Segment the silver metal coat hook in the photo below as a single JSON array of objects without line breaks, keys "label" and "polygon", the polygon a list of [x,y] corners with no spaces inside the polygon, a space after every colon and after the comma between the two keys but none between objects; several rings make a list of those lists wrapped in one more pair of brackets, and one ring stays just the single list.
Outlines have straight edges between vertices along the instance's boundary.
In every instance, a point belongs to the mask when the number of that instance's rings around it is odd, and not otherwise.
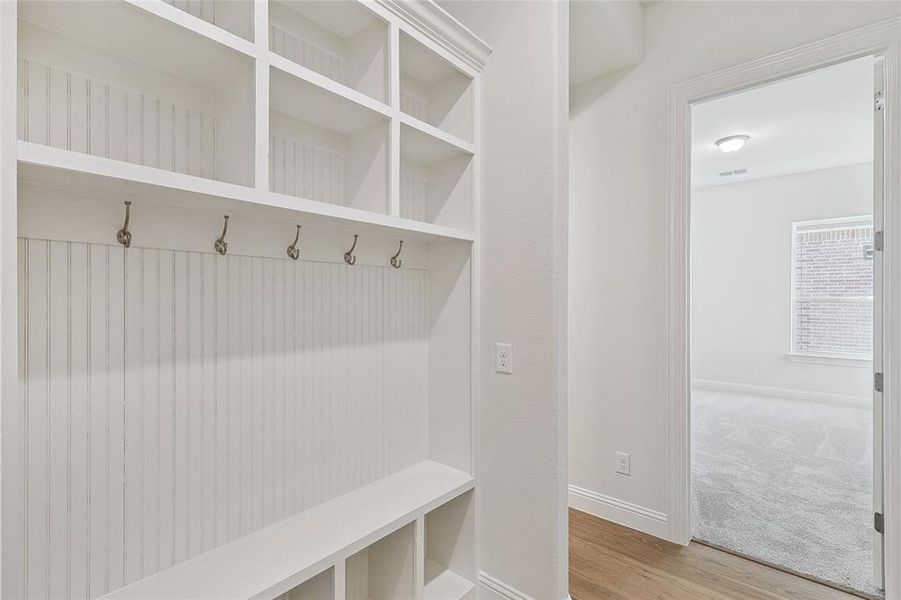
[{"label": "silver metal coat hook", "polygon": [[397,269],[401,268],[402,262],[403,261],[398,258],[401,253],[403,246],[403,240],[401,240],[399,246],[397,253],[391,257],[390,262],[391,266]]},{"label": "silver metal coat hook", "polygon": [[294,240],[292,244],[287,247],[287,255],[292,259],[296,261],[300,257],[300,252],[297,246],[301,229],[301,225],[296,225],[296,235]]},{"label": "silver metal coat hook", "polygon": [[132,239],[132,235],[129,230],[129,226],[131,201],[126,200],[124,202],[126,209],[124,225],[116,234],[116,238],[118,242],[127,248],[130,247]]},{"label": "silver metal coat hook", "polygon": [[349,265],[353,266],[356,261],[356,257],[353,252],[357,244],[358,236],[357,234],[354,234],[354,239],[353,244],[349,250],[344,254],[344,261]]},{"label": "silver metal coat hook", "polygon": [[229,217],[228,215],[224,215],[224,225],[222,233],[218,239],[214,243],[214,248],[220,255],[224,255],[227,253],[228,245],[225,239],[228,227]]}]

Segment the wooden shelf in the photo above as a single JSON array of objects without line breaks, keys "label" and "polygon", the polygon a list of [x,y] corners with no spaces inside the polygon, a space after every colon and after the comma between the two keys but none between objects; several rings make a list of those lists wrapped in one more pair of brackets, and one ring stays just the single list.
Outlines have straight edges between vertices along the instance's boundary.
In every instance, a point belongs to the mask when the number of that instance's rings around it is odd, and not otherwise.
[{"label": "wooden shelf", "polygon": [[[278,56],[315,73],[381,102],[388,101],[389,25],[371,6],[357,0],[332,0],[328,2],[312,2],[308,0],[269,0],[269,49]],[[270,64],[275,64],[270,55]]]},{"label": "wooden shelf", "polygon": [[260,57],[257,47],[253,42],[204,20],[161,0],[123,0],[129,4],[137,8],[181,27],[197,35],[211,40],[238,52],[254,58]]},{"label": "wooden shelf", "polygon": [[420,161],[427,162],[431,162],[459,154],[474,154],[475,150],[473,145],[442,130],[407,114],[401,113],[400,120],[403,125],[411,130],[415,130],[419,135],[430,139],[430,145],[433,147],[445,146],[447,150],[441,151],[443,155],[434,157],[433,160],[428,160],[424,161],[420,157]]},{"label": "wooden shelf", "polygon": [[50,147],[40,144],[18,141],[19,179],[27,182],[59,188],[83,190],[172,206],[220,211],[225,210],[264,218],[295,219],[302,214],[306,223],[316,226],[330,226],[360,232],[403,234],[410,239],[442,238],[470,242],[474,240],[472,232],[274,193],[237,185]]},{"label": "wooden shelf", "polygon": [[293,62],[273,52],[269,52],[267,56],[269,64],[280,71],[332,94],[361,107],[380,114],[385,117],[391,116],[391,110],[387,105],[364,94],[335,81],[308,68]]},{"label": "wooden shelf", "polygon": [[372,544],[428,512],[474,487],[474,480],[470,475],[431,461],[426,461],[320,505],[120,589],[103,597],[109,600],[163,598],[274,598],[311,578],[343,558]]},{"label": "wooden shelf", "polygon": [[423,596],[424,600],[461,600],[471,591],[475,588],[475,584],[458,574],[433,560],[427,559],[425,563],[425,586]]},{"label": "wooden shelf", "polygon": [[[247,62],[250,43],[206,23],[158,0],[153,2],[95,2],[81,3],[59,2],[22,2],[19,8],[19,19],[47,31],[121,58],[212,87],[230,82],[236,70]],[[43,53],[49,49],[39,48]]]}]

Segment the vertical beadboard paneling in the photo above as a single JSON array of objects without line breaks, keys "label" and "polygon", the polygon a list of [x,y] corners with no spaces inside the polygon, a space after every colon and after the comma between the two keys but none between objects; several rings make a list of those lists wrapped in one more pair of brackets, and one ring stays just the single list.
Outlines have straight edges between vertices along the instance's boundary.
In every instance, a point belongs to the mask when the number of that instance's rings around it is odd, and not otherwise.
[{"label": "vertical beadboard paneling", "polygon": [[349,557],[346,561],[346,600],[368,600],[369,596],[368,573],[369,569],[368,548]]},{"label": "vertical beadboard paneling", "polygon": [[71,597],[86,597],[89,593],[89,564],[88,560],[89,538],[90,481],[89,458],[90,420],[91,414],[89,373],[88,350],[90,346],[88,319],[90,300],[88,277],[88,247],[84,244],[68,244],[67,269],[68,273],[69,301],[66,308],[69,330],[67,351],[68,355],[69,398],[68,433],[69,470],[68,503],[69,508],[67,549],[68,563],[68,591]]},{"label": "vertical beadboard paneling", "polygon": [[406,113],[421,120],[427,120],[428,110],[428,99],[420,95],[414,94],[407,90],[401,90],[400,98],[401,100],[401,110]]},{"label": "vertical beadboard paneling", "polygon": [[309,144],[270,133],[270,191],[342,205],[346,202],[344,191],[345,171],[345,155],[329,149]]},{"label": "vertical beadboard paneling", "polygon": [[124,506],[123,520],[124,526],[124,583],[130,583],[140,579],[143,547],[141,536],[141,526],[143,522],[142,505],[142,488],[144,480],[143,465],[143,446],[145,439],[143,429],[143,405],[147,401],[143,379],[142,348],[143,336],[141,330],[144,309],[143,300],[144,266],[148,262],[143,249],[137,248],[125,254],[125,280],[124,323],[126,332],[137,332],[137,335],[126,335],[124,339],[124,383],[123,392],[124,472],[123,482]]},{"label": "vertical beadboard paneling", "polygon": [[133,163],[146,165],[209,178],[216,178],[215,161],[216,120],[212,116],[173,105],[135,90],[127,90],[28,59],[20,58],[18,72],[18,137],[23,140]]},{"label": "vertical beadboard paneling", "polygon": [[25,597],[49,597],[49,507],[48,503],[49,489],[48,421],[49,405],[49,301],[50,287],[49,242],[26,243],[25,250],[25,271],[30,276],[26,284],[25,298],[26,304],[24,346],[20,351],[24,361],[25,389],[25,464],[27,477],[24,501],[26,537],[25,542],[25,558],[26,572]]},{"label": "vertical beadboard paneling", "polygon": [[[24,404],[25,512],[26,535],[23,544],[29,597],[93,598],[426,458],[427,275],[425,271],[235,256],[21,239],[21,393]],[[348,587],[365,593],[365,562],[356,576],[349,561]]]},{"label": "vertical beadboard paneling", "polygon": [[427,170],[409,161],[403,161],[400,178],[400,217],[421,221],[427,221],[427,213],[428,189],[429,183]]},{"label": "vertical beadboard paneling", "polygon": [[270,49],[274,52],[340,83],[345,83],[346,61],[341,55],[277,25],[270,24],[269,29]]},{"label": "vertical beadboard paneling", "polygon": [[119,247],[107,247],[106,267],[107,271],[107,327],[106,362],[108,393],[107,450],[107,482],[108,508],[107,519],[109,524],[108,535],[108,582],[111,590],[120,587],[125,583],[126,528],[125,523],[126,510],[125,506],[126,468],[125,457],[126,443],[125,380],[124,376],[125,364],[125,251]]},{"label": "vertical beadboard paneling", "polygon": [[[161,274],[161,252],[154,250],[137,248],[135,252],[129,252],[128,272],[132,274],[131,257],[140,251],[139,285],[130,286],[130,290],[136,288],[140,289],[138,324],[138,336],[140,343],[139,367],[140,403],[136,411],[139,421],[135,429],[140,432],[139,453],[141,479],[136,491],[140,521],[138,525],[139,553],[137,569],[139,578],[156,571],[159,557],[160,472],[161,468],[160,433],[163,391],[161,387],[161,367],[162,351],[160,347],[161,305],[167,300],[159,295]],[[131,300],[128,307],[129,313],[135,309]]]},{"label": "vertical beadboard paneling", "polygon": [[194,16],[216,25],[215,0],[163,0],[168,3]]},{"label": "vertical beadboard paneling", "polygon": [[176,531],[175,524],[175,478],[177,457],[175,442],[176,415],[175,318],[177,300],[175,296],[175,251],[157,251],[158,288],[147,293],[156,293],[158,310],[155,328],[145,330],[155,337],[159,353],[158,388],[158,407],[159,423],[157,445],[158,486],[156,492],[156,501],[158,508],[157,523],[146,523],[145,529],[156,529],[157,555],[154,568],[145,570],[145,575],[170,566],[175,562],[174,553]]}]

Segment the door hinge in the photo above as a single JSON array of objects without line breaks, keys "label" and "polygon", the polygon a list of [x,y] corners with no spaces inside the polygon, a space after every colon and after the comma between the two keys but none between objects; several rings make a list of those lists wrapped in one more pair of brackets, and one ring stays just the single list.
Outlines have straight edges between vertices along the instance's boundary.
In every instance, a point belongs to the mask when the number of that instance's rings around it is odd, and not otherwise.
[{"label": "door hinge", "polygon": [[883,235],[883,231],[876,231],[874,234],[874,251],[883,251],[884,247]]},{"label": "door hinge", "polygon": [[883,392],[883,372],[875,372],[874,375],[874,387],[875,391],[879,392]]},{"label": "door hinge", "polygon": [[875,531],[881,534],[885,533],[884,532],[884,514],[876,512],[878,513],[874,513],[874,527]]},{"label": "door hinge", "polygon": [[874,107],[876,111],[881,111],[884,109],[885,101],[884,91],[880,90],[875,93],[874,98]]}]

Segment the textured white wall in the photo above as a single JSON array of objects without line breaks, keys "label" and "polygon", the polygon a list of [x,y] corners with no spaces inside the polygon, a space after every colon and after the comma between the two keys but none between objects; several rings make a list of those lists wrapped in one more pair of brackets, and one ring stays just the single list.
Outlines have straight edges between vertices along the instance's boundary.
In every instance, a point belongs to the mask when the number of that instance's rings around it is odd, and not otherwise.
[{"label": "textured white wall", "polygon": [[[901,13],[901,4],[892,2],[681,2],[672,0],[652,6],[645,14],[645,60],[633,69],[573,90],[570,130],[570,348],[570,484],[659,511],[665,510],[666,416],[664,397],[666,272],[665,187],[666,89],[668,85]],[[632,453],[631,478],[614,474],[614,453],[617,449]]]},{"label": "textured white wall", "polygon": [[693,190],[691,199],[692,303],[692,376],[696,379],[766,386],[862,397],[867,397],[871,388],[870,365],[850,366],[800,363],[788,361],[791,314],[791,222],[868,214],[872,213],[872,164],[864,164]]},{"label": "textured white wall", "polygon": [[[561,600],[567,597],[566,449],[565,340],[567,93],[567,4],[548,2],[473,1],[441,4],[494,48],[483,77],[481,251],[481,409],[479,526],[481,570],[536,599]],[[497,340],[513,344],[514,374],[510,377],[494,373],[494,344]]]}]

